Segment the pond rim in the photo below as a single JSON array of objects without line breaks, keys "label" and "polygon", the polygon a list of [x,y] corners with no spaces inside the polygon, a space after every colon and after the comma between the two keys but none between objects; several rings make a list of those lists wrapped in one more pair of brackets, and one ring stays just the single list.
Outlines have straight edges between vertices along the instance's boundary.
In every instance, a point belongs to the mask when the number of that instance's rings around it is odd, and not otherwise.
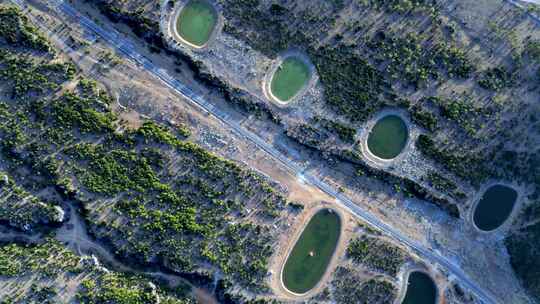
[{"label": "pond rim", "polygon": [[[366,122],[364,131],[360,141],[361,151],[367,159],[377,164],[382,165],[386,165],[397,161],[403,158],[407,153],[410,150],[413,137],[412,131],[413,127],[410,121],[403,112],[402,110],[395,108],[387,108],[381,110],[370,119]],[[368,142],[369,137],[373,129],[378,122],[384,118],[390,116],[396,116],[400,118],[404,124],[406,128],[407,135],[407,139],[403,147],[398,155],[393,158],[389,159],[385,159],[377,156],[369,149]]]}]

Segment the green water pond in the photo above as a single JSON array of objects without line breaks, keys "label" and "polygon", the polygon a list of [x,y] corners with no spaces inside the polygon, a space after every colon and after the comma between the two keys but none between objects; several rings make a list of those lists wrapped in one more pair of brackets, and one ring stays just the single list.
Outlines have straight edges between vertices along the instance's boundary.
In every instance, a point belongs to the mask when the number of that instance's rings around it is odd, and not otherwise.
[{"label": "green water pond", "polygon": [[368,148],[372,154],[382,159],[392,159],[399,155],[407,143],[408,137],[408,129],[403,119],[396,115],[387,115],[376,122],[376,123],[370,132],[367,142]]},{"label": "green water pond", "polygon": [[278,68],[272,77],[270,88],[273,96],[283,102],[288,101],[294,97],[308,82],[311,76],[309,68],[304,61],[296,57],[287,57]]},{"label": "green water pond", "polygon": [[177,27],[179,35],[185,40],[190,43],[197,46],[203,46],[209,39],[217,23],[217,13],[211,4],[203,0],[191,0],[182,8],[177,21]]},{"label": "green water pond", "polygon": [[282,278],[284,286],[289,290],[295,293],[301,294],[306,292],[313,288],[320,280],[324,274],[333,255],[340,235],[341,227],[341,222],[339,216],[331,210],[327,209],[323,209],[315,214],[311,219],[307,225],[290,253],[283,269]]}]

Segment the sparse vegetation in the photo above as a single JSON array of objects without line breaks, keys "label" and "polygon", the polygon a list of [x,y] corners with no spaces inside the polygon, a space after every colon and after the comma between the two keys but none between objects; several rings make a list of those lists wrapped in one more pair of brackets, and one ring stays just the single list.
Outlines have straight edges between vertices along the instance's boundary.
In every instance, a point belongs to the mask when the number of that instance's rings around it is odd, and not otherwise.
[{"label": "sparse vegetation", "polygon": [[380,31],[374,35],[372,40],[367,43],[367,46],[375,57],[376,62],[387,64],[386,71],[394,82],[397,80],[414,85],[417,88],[424,87],[430,79],[440,79],[442,71],[452,78],[467,78],[474,71],[474,67],[464,54],[459,48],[443,43],[439,43],[432,45],[426,45],[422,42],[426,39],[415,33],[409,33],[404,37],[391,33]]},{"label": "sparse vegetation", "polygon": [[412,121],[417,124],[432,132],[436,131],[438,126],[436,115],[431,112],[428,111],[423,109],[419,106],[414,106],[410,112]]},{"label": "sparse vegetation", "polygon": [[11,94],[15,97],[19,97],[26,96],[26,98],[34,97],[34,98],[51,91],[57,90],[64,81],[72,79],[75,73],[75,67],[70,63],[55,63],[39,64],[35,62],[29,57],[25,55],[17,55],[5,49],[0,49],[0,79],[12,83],[12,89]]},{"label": "sparse vegetation", "polygon": [[503,67],[494,67],[496,68],[489,69],[483,72],[482,73],[479,80],[478,79],[478,84],[483,88],[488,90],[499,91],[505,88],[512,86],[514,82],[514,76]]},{"label": "sparse vegetation", "polygon": [[525,53],[536,62],[540,63],[540,41],[535,40],[533,41],[528,41],[525,47]]},{"label": "sparse vegetation", "polygon": [[44,36],[37,31],[37,29],[29,24],[27,17],[22,14],[17,8],[9,6],[2,6],[0,9],[0,40],[11,46],[41,52],[53,52],[53,51],[49,43]]},{"label": "sparse vegetation", "polygon": [[386,273],[392,276],[395,276],[404,262],[406,257],[404,251],[397,247],[383,240],[369,236],[363,235],[351,241],[347,249],[347,256],[351,258],[354,262],[376,271]]},{"label": "sparse vegetation", "polygon": [[115,272],[102,270],[99,265],[95,265],[89,257],[83,258],[74,254],[57,241],[48,238],[41,244],[24,245],[18,244],[0,244],[0,282],[13,288],[9,294],[2,298],[2,303],[42,303],[47,304],[80,301],[84,303],[106,304],[139,304],[154,303],[159,296],[161,303],[174,304],[195,304],[194,300],[186,294],[189,288],[179,288],[173,294],[158,284],[143,277],[125,275]]},{"label": "sparse vegetation", "polygon": [[354,142],[354,139],[356,134],[356,130],[349,126],[336,121],[332,121],[321,117],[315,117],[314,120],[315,123],[320,123],[322,127],[331,132],[335,134],[343,141],[350,143]]},{"label": "sparse vegetation", "polygon": [[[14,49],[0,48],[0,77],[4,80],[2,90],[13,93],[9,99],[0,102],[0,158],[11,176],[0,191],[4,196],[0,208],[0,218],[10,221],[11,226],[26,230],[45,223],[54,223],[62,209],[52,206],[76,203],[81,206],[90,234],[110,245],[118,257],[135,264],[161,266],[205,282],[210,279],[208,274],[218,269],[223,276],[236,284],[257,293],[266,290],[265,276],[278,230],[270,227],[286,208],[287,202],[278,190],[263,177],[230,161],[217,156],[186,140],[191,130],[185,125],[169,126],[148,120],[138,129],[126,128],[111,109],[111,98],[99,83],[77,75],[73,64],[45,54],[27,54]],[[81,298],[86,303],[116,303],[121,300],[127,303],[147,303],[152,294],[135,281],[108,277],[92,283],[85,283]],[[59,202],[43,202],[24,191],[35,193],[51,193]],[[13,273],[17,268],[8,268],[5,273]]]},{"label": "sparse vegetation", "polygon": [[38,198],[17,185],[5,172],[0,172],[0,177],[2,180],[0,183],[0,197],[4,198],[0,201],[0,223],[5,224],[13,228],[23,231],[31,231],[43,225],[55,225],[60,223],[64,220],[62,209],[58,206],[55,207],[55,202],[43,202]]},{"label": "sparse vegetation", "polygon": [[335,270],[332,282],[333,288],[333,298],[336,303],[343,304],[369,303],[372,304],[388,304],[393,303],[397,292],[396,288],[390,283],[384,280],[374,279],[365,280],[357,274],[356,275],[355,270],[343,267],[339,267]]},{"label": "sparse vegetation", "polygon": [[[398,196],[425,198],[459,218],[459,209],[445,198],[432,197],[438,190],[459,201],[465,197],[457,185],[467,181],[476,186],[489,178],[515,180],[527,190],[540,186],[540,154],[536,146],[538,124],[533,100],[538,100],[538,79],[530,79],[540,60],[540,44],[532,35],[524,39],[512,30],[498,29],[499,15],[489,22],[489,39],[463,30],[453,19],[460,19],[458,7],[449,19],[433,0],[364,0],[352,1],[264,2],[256,0],[218,0],[225,18],[224,31],[244,42],[246,55],[251,48],[271,58],[284,50],[295,47],[309,55],[322,82],[324,98],[316,107],[317,118],[287,125],[286,135],[334,162],[337,158],[354,167],[359,179],[371,178],[383,181]],[[60,207],[77,203],[93,236],[109,245],[115,254],[129,263],[162,267],[207,282],[215,271],[220,274],[224,295],[241,303],[270,303],[263,299],[246,299],[230,290],[244,289],[256,295],[268,292],[265,281],[282,213],[301,210],[301,204],[288,204],[273,184],[260,175],[210,153],[188,141],[190,128],[182,124],[174,126],[148,120],[139,129],[126,128],[111,109],[111,99],[98,83],[79,77],[75,65],[57,58],[49,43],[17,9],[0,6],[0,137],[0,168],[10,174],[6,182],[0,180],[0,223],[25,231],[57,223]],[[412,121],[430,132],[419,136],[416,146],[422,154],[440,164],[444,172],[429,170],[419,172],[424,180],[419,183],[369,167],[351,145],[362,122],[387,105],[407,108]],[[92,0],[112,21],[125,23],[147,42],[152,52],[164,52],[186,62],[195,72],[195,78],[223,96],[234,108],[280,124],[284,110],[274,111],[273,107],[211,74],[205,64],[166,47],[157,19],[144,11],[151,6],[159,12],[157,1],[135,10],[118,9],[127,1]],[[145,278],[94,272],[82,275],[88,280],[77,282],[78,300],[87,303],[145,303],[153,301],[158,293],[163,303],[194,303],[190,298],[174,296],[149,284]],[[63,244],[46,244],[59,261],[46,256],[42,246],[0,246],[0,280],[27,279],[33,272],[48,279],[88,271],[64,252]],[[537,256],[539,251],[538,192],[528,196],[532,202],[505,241],[514,269],[532,295],[540,298]],[[362,281],[352,268],[339,267],[320,300],[342,303],[389,303],[394,301],[395,286],[381,279]],[[366,265],[372,271],[394,275],[406,257],[400,249],[371,235],[352,240],[347,263]],[[17,294],[5,302],[54,303],[62,285],[33,283],[29,295]],[[98,71],[106,70],[123,62],[112,53],[104,51]],[[28,261],[22,255],[40,259]],[[489,53],[490,59],[479,58]],[[340,191],[350,190],[338,185]]]},{"label": "sparse vegetation", "polygon": [[469,181],[474,184],[478,184],[487,178],[488,174],[485,168],[481,166],[483,160],[479,159],[473,155],[467,155],[464,153],[460,154],[454,153],[437,148],[435,143],[432,138],[427,135],[421,134],[418,138],[417,142],[415,143],[417,148],[424,154],[441,164],[447,169],[461,178]]}]

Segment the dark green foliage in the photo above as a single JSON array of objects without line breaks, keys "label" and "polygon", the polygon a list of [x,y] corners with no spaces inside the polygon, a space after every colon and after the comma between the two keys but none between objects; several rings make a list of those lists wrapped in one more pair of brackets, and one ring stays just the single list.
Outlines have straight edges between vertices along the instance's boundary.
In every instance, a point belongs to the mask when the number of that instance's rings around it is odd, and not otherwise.
[{"label": "dark green foliage", "polygon": [[529,57],[535,61],[535,62],[540,63],[540,41],[528,41],[525,46],[525,48],[524,53],[528,55]]},{"label": "dark green foliage", "polygon": [[0,49],[0,79],[8,81],[12,88],[12,94],[16,97],[21,97],[30,93],[37,94],[41,94],[46,93],[50,90],[57,90],[62,82],[72,79],[75,73],[75,66],[71,63],[55,63],[37,64],[32,58],[25,55],[16,55],[9,51]]},{"label": "dark green foliage", "polygon": [[[54,207],[55,203],[45,202],[28,192],[19,186],[4,172],[0,172],[0,176],[3,184],[0,188],[0,197],[2,197],[0,204],[0,223],[22,231],[30,231],[43,225],[52,224],[57,222],[57,212]],[[7,182],[3,181],[6,177]]]},{"label": "dark green foliage", "polygon": [[329,134],[328,134],[322,130],[320,130],[309,124],[301,124],[299,125],[293,126],[287,129],[286,134],[288,137],[306,146],[317,149],[322,147],[323,143],[329,138]]},{"label": "dark green foliage", "polygon": [[466,96],[459,98],[450,99],[436,96],[422,98],[421,102],[425,105],[436,106],[440,109],[440,112],[443,117],[453,121],[466,131],[469,135],[477,133],[478,124],[481,118],[485,117],[482,109],[474,106],[473,100]]},{"label": "dark green foliage", "polygon": [[61,273],[68,272],[77,273],[81,271],[79,263],[79,258],[70,251],[65,248],[62,244],[52,239],[46,239],[44,245],[29,245],[5,244],[0,246],[0,275],[7,277],[22,277],[26,275],[36,275],[40,278],[46,279],[48,278],[52,279]]},{"label": "dark green foliage", "polygon": [[443,72],[452,78],[467,78],[474,69],[474,68],[463,52],[456,47],[443,43],[439,43],[431,45],[424,43],[425,38],[415,33],[410,33],[405,37],[401,37],[395,33],[379,31],[374,36],[367,44],[367,46],[377,63],[386,65],[386,71],[392,80],[396,80],[413,85],[417,88],[425,86],[429,79],[437,79],[441,78]]},{"label": "dark green foliage", "polygon": [[[252,47],[271,57],[275,57],[280,52],[292,46],[305,48],[314,64],[325,88],[325,101],[340,114],[346,116],[353,121],[362,121],[386,103],[381,100],[380,94],[386,92],[388,87],[381,74],[375,69],[360,55],[355,51],[354,47],[343,45],[320,47],[311,44],[316,40],[305,36],[300,29],[294,32],[288,29],[287,24],[289,19],[302,18],[308,24],[319,21],[317,27],[322,31],[333,22],[330,17],[317,16],[307,10],[294,17],[291,13],[276,17],[268,12],[258,9],[258,1],[228,0],[223,2],[226,20],[225,31],[246,42]],[[341,1],[336,1],[332,9],[333,13],[338,11],[342,5]]]},{"label": "dark green foliage", "polygon": [[437,190],[447,194],[456,199],[461,200],[466,198],[465,194],[459,190],[456,184],[452,181],[444,177],[438,173],[430,169],[425,177],[421,178],[427,180],[428,183]]},{"label": "dark green foliage", "polygon": [[529,197],[530,203],[524,207],[519,216],[517,221],[518,225],[509,235],[505,240],[505,244],[509,253],[511,265],[525,287],[536,299],[540,299],[540,260],[537,258],[540,253],[540,222],[537,221],[540,219],[540,149],[529,154],[523,151],[517,152],[504,150],[500,159],[497,160],[500,169],[506,172],[508,171],[534,185],[534,192]]},{"label": "dark green foliage", "polygon": [[337,121],[329,120],[318,116],[314,118],[314,123],[318,123],[325,129],[335,134],[343,141],[350,143],[354,142],[354,140],[356,133],[356,129],[344,124]]},{"label": "dark green foliage", "polygon": [[329,0],[330,4],[331,3],[335,10],[339,10],[343,9],[345,3],[344,2],[346,1],[342,0]]},{"label": "dark green foliage", "polygon": [[[509,253],[511,265],[523,284],[535,298],[540,298],[540,260],[538,256],[540,252],[540,223],[536,222],[536,223],[526,226],[513,233],[505,239],[505,244]],[[540,212],[536,210],[536,217],[540,216]],[[536,206],[540,205],[540,202],[535,202]]]},{"label": "dark green foliage", "polygon": [[23,15],[18,8],[12,7],[0,7],[0,41],[4,40],[8,45],[15,47],[21,47],[40,52],[52,52],[49,42],[39,33],[36,28],[30,25],[27,17]]},{"label": "dark green foliage", "polygon": [[333,151],[335,157],[341,160],[354,164],[358,174],[364,176],[372,177],[385,182],[390,185],[394,185],[395,189],[401,192],[406,196],[413,197],[433,203],[447,212],[451,217],[459,218],[459,211],[455,205],[443,198],[433,196],[426,188],[411,180],[397,176],[383,170],[373,168],[364,162],[358,151],[354,150],[345,149],[338,151]]},{"label": "dark green foliage", "polygon": [[[101,304],[139,304],[156,303],[158,296],[162,304],[195,304],[194,300],[180,287],[173,293],[141,276],[126,275],[110,271],[104,271],[85,258],[81,258],[70,251],[57,241],[47,237],[42,244],[29,245],[9,244],[0,245],[0,275],[4,283],[12,286],[11,293],[2,298],[3,303],[37,303],[50,304],[74,302]],[[77,294],[71,299],[64,291],[67,285],[77,289]]]},{"label": "dark green foliage", "polygon": [[362,235],[362,236],[351,241],[347,249],[347,256],[351,258],[356,263],[362,264],[371,269],[388,274],[395,277],[401,266],[405,261],[405,254],[403,250],[383,240],[373,237]]},{"label": "dark green foliage", "polygon": [[[210,263],[241,284],[250,288],[260,288],[264,285],[260,278],[266,275],[266,263],[273,250],[268,245],[271,241],[269,228],[247,222],[235,226],[219,219],[243,215],[245,207],[239,202],[252,199],[261,205],[260,216],[275,216],[277,211],[284,207],[284,200],[257,176],[241,169],[233,163],[215,156],[194,144],[180,140],[169,129],[147,120],[140,129],[125,133],[123,138],[116,138],[103,145],[78,144],[66,152],[74,158],[75,175],[83,189],[109,197],[122,194],[127,196],[114,206],[115,216],[122,216],[127,222],[121,227],[110,226],[106,222],[93,227],[94,232],[101,237],[123,242],[127,241],[119,250],[119,255],[135,259],[140,263],[151,263],[157,256],[167,261],[175,270],[190,273],[202,264]],[[169,171],[172,156],[175,160],[179,176]],[[136,145],[138,149],[126,149],[124,142],[129,143],[128,147]],[[99,217],[99,212],[91,215]],[[159,145],[160,149],[150,148]]]},{"label": "dark green foliage", "polygon": [[80,97],[73,93],[68,92],[58,99],[55,99],[50,105],[50,115],[52,120],[54,120],[54,124],[61,128],[77,128],[83,133],[100,133],[113,131],[115,127],[114,123],[116,119],[116,115],[106,110],[106,105],[101,100],[92,98],[86,98]]},{"label": "dark green foliage", "polygon": [[[98,83],[84,78],[68,87],[62,87],[65,81],[74,78],[76,71],[73,65],[54,58],[21,52],[18,48],[8,51],[5,47],[0,49],[0,77],[7,92],[14,87],[12,96],[0,104],[0,161],[12,174],[16,184],[35,193],[49,193],[67,204],[79,203],[90,235],[107,243],[118,256],[133,264],[162,267],[205,282],[212,279],[207,273],[218,272],[241,288],[256,292],[266,291],[267,267],[275,246],[277,231],[272,225],[285,209],[287,201],[266,178],[209,152],[196,144],[185,140],[190,130],[184,125],[169,127],[147,120],[140,129],[133,130],[122,123],[111,109],[111,99]],[[3,199],[0,208],[0,221],[6,216],[23,229],[30,229],[35,225],[53,221],[40,212],[52,210],[52,204],[40,202],[17,188],[8,188],[4,181],[0,193],[6,191],[14,201]],[[82,291],[85,303],[149,303],[151,294],[140,285],[115,278],[102,284],[97,279],[95,291],[89,284]],[[9,266],[1,272],[11,274],[19,271],[17,266]],[[52,295],[47,288],[40,288],[44,294]],[[183,303],[163,299],[161,303]]]},{"label": "dark green foliage", "polygon": [[[265,12],[258,8],[259,4],[259,0],[228,0],[224,2],[223,12],[226,22],[223,30],[239,37],[242,36],[242,40],[246,41],[250,45],[264,53],[273,57],[280,51],[286,49],[289,44],[289,34],[284,24],[274,19],[287,17],[283,14],[287,11],[275,8]],[[245,35],[240,28],[236,27],[232,22],[240,22],[251,30],[251,35]],[[267,35],[267,33],[273,33],[273,35]]]},{"label": "dark green foliage", "polygon": [[[216,269],[240,286],[255,291],[264,290],[268,261],[273,251],[274,233],[269,227],[286,205],[285,199],[262,177],[183,139],[189,135],[189,130],[183,125],[171,128],[147,120],[138,130],[126,129],[111,110],[111,97],[94,81],[83,79],[72,89],[66,89],[58,97],[51,94],[53,89],[60,89],[63,81],[74,76],[75,70],[70,64],[52,63],[45,58],[2,51],[2,61],[28,65],[18,67],[30,76],[21,77],[14,66],[4,70],[2,77],[9,83],[16,82],[25,98],[0,103],[0,157],[14,174],[14,180],[35,191],[56,189],[62,197],[81,201],[90,233],[108,242],[118,255],[135,263],[165,267],[193,276],[201,269],[212,271]],[[44,206],[40,210],[53,208],[47,204],[42,205],[26,196],[25,205],[16,205],[4,200],[7,214],[24,228],[40,221],[32,219],[36,212],[26,212],[29,206]],[[131,299],[127,303],[147,303],[148,299],[135,294],[132,299],[129,289],[107,292],[112,298],[92,298],[97,303],[107,303],[117,296]],[[48,82],[57,84],[48,88]],[[4,211],[0,208],[0,220]],[[14,213],[22,215],[20,219]]]},{"label": "dark green foliage", "polygon": [[335,302],[341,304],[390,304],[394,302],[396,295],[396,289],[392,284],[385,280],[373,279],[366,280],[352,269],[350,269],[343,267],[338,267],[335,271],[332,281],[333,289],[333,297]]},{"label": "dark green foliage", "polygon": [[466,78],[470,76],[472,72],[474,72],[476,68],[466,55],[463,50],[456,46],[447,44],[443,42],[434,46],[431,54],[435,62],[447,72],[449,77],[454,78]]},{"label": "dark green foliage", "polygon": [[304,209],[304,205],[299,203],[289,202],[288,206],[289,206],[295,211],[300,211]]},{"label": "dark green foliage", "polygon": [[316,50],[310,53],[322,82],[325,86],[325,101],[340,114],[346,116],[352,121],[363,121],[374,112],[386,104],[379,96],[388,86],[381,74],[364,59],[355,53],[353,48],[342,45],[339,45],[334,48],[330,47],[324,47]]},{"label": "dark green foliage", "polygon": [[181,145],[181,141],[165,128],[151,121],[145,121],[141,127],[137,129],[136,134],[142,136],[145,143],[152,142],[156,142],[162,144],[166,144],[172,146],[177,146]]},{"label": "dark green foliage", "polygon": [[[270,57],[275,57],[279,52],[292,46],[304,49],[314,63],[324,87],[325,102],[340,114],[355,122],[361,122],[385,105],[395,105],[398,101],[383,73],[368,62],[368,58],[374,58],[376,63],[385,70],[391,80],[398,80],[418,86],[422,86],[431,78],[439,79],[443,75],[453,78],[467,78],[475,69],[464,52],[454,45],[443,42],[428,43],[423,36],[411,34],[404,39],[391,34],[380,32],[368,41],[367,46],[371,51],[368,57],[361,54],[356,45],[338,43],[335,47],[316,44],[321,38],[315,38],[308,28],[302,28],[307,25],[316,26],[320,33],[331,28],[343,3],[334,3],[335,7],[331,8],[319,15],[314,11],[287,12],[277,16],[261,10],[257,1],[249,2],[238,0],[222,0],[226,19],[225,31],[229,33]],[[410,9],[431,7],[431,1],[399,1],[378,1],[368,2],[370,6],[391,8],[395,10],[405,11]],[[291,19],[300,19],[300,27],[296,29],[288,28]]]},{"label": "dark green foliage", "polygon": [[105,0],[86,0],[93,3],[94,3],[101,12],[114,22],[125,22],[133,32],[139,37],[143,39],[154,47],[150,48],[159,52],[164,46],[164,42],[160,34],[158,23],[144,16],[144,11],[142,8],[134,11],[125,11]]},{"label": "dark green foliage", "polygon": [[110,195],[114,195],[120,192],[129,191],[136,191],[140,192],[151,191],[159,187],[159,181],[154,171],[149,164],[146,158],[142,157],[135,152],[117,149],[107,149],[101,145],[79,144],[66,153],[74,156],[77,160],[87,164],[83,170],[78,170],[78,176],[85,187],[94,192]]},{"label": "dark green foliage", "polygon": [[443,191],[453,191],[457,189],[457,186],[451,181],[445,178],[436,172],[434,171],[429,171],[427,175],[427,178],[430,182],[432,186],[438,190]]},{"label": "dark green foliage", "polygon": [[483,88],[488,90],[499,91],[504,88],[511,87],[514,82],[513,75],[509,72],[503,67],[495,67],[482,72],[479,81],[478,79],[478,84]]},{"label": "dark green foliage", "polygon": [[419,9],[427,9],[433,6],[434,1],[430,0],[369,0],[365,1],[357,0],[361,4],[366,4],[377,9],[384,9],[390,12],[403,13],[410,12],[408,11]]},{"label": "dark green foliage", "polygon": [[270,13],[273,15],[283,15],[287,10],[287,9],[280,5],[275,3],[270,6]]},{"label": "dark green foliage", "polygon": [[461,178],[469,181],[474,184],[478,184],[487,178],[488,174],[483,166],[482,168],[483,160],[478,157],[480,156],[468,155],[465,153],[456,153],[439,149],[436,145],[432,138],[427,135],[421,134],[415,144],[418,149],[425,155],[433,159],[444,166],[447,169]]},{"label": "dark green foliage", "polygon": [[431,112],[425,110],[420,106],[415,106],[408,112],[410,112],[411,118],[413,122],[419,125],[432,132],[436,131],[437,129],[437,116]]},{"label": "dark green foliage", "polygon": [[83,303],[104,304],[144,304],[157,302],[167,304],[193,304],[196,302],[185,295],[181,296],[174,296],[169,294],[158,287],[151,288],[148,283],[143,277],[122,275],[114,272],[101,275],[96,278],[87,279],[82,282],[80,286],[80,291],[77,299]]},{"label": "dark green foliage", "polygon": [[498,146],[499,152],[493,161],[499,174],[504,174],[509,177],[518,177],[522,180],[535,185],[540,190],[540,148],[534,149],[530,151],[516,151],[505,149],[503,145]]}]

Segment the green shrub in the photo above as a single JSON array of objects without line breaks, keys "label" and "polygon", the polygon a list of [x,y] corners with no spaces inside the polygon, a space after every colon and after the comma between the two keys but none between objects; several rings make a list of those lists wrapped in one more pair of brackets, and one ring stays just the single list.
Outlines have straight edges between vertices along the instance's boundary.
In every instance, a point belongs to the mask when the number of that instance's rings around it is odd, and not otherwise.
[{"label": "green shrub", "polygon": [[397,247],[377,238],[364,235],[351,241],[347,249],[347,256],[351,258],[356,263],[362,264],[373,270],[386,273],[392,276],[395,276],[404,262],[406,257],[404,251]]},{"label": "green shrub", "polygon": [[514,82],[513,75],[509,72],[503,67],[495,67],[482,72],[479,81],[478,79],[478,84],[483,88],[488,90],[499,91],[504,88],[511,87]]},{"label": "green shrub", "polygon": [[11,46],[19,47],[23,47],[42,52],[52,52],[52,49],[49,43],[43,35],[38,32],[36,28],[30,25],[27,17],[23,15],[17,7],[6,7],[2,6],[0,9],[0,37]]}]

